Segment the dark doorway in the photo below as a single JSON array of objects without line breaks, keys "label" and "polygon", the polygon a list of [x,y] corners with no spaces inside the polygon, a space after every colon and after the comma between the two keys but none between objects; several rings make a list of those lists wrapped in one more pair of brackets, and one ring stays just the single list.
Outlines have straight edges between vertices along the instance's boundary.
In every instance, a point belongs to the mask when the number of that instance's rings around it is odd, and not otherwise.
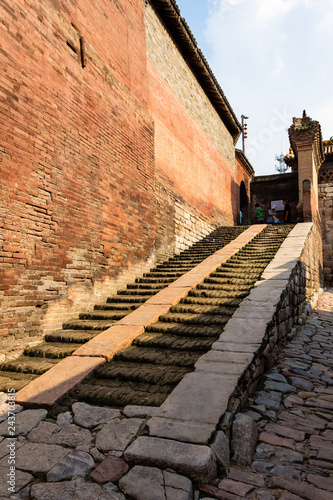
[{"label": "dark doorway", "polygon": [[242,215],[242,219],[241,221],[242,225],[246,225],[250,224],[249,209],[249,200],[247,194],[245,185],[243,181],[242,181],[240,185],[240,211]]}]

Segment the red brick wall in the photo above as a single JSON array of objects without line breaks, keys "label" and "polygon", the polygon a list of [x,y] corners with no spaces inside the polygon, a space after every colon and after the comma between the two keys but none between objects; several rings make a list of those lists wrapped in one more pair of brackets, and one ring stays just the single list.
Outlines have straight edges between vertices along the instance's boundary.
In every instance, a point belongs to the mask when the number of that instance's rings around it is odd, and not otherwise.
[{"label": "red brick wall", "polygon": [[156,176],[171,190],[187,203],[209,220],[219,220],[220,223],[233,224],[232,198],[231,193],[235,174],[231,163],[228,163],[223,155],[203,132],[200,127],[186,110],[184,106],[158,72],[149,63],[150,99],[150,107],[155,124],[155,144]]},{"label": "red brick wall", "polygon": [[[186,213],[189,221],[184,223],[187,236],[190,228],[199,227],[196,237],[210,229],[215,221],[232,224],[235,218],[235,198],[237,191],[234,158],[227,158],[196,122],[165,81],[147,60],[143,0],[78,1],[62,2],[55,0],[3,0],[0,5],[0,38],[1,42],[0,59],[0,168],[2,188],[0,194],[1,211],[0,220],[0,335],[12,334],[18,338],[27,335],[31,336],[61,327],[62,322],[107,296],[135,276],[148,269],[157,258],[168,255],[177,248],[175,234],[181,242],[182,224],[179,214]],[[81,67],[81,36],[85,50],[85,67]],[[230,151],[233,142],[229,139],[226,151]]]},{"label": "red brick wall", "polygon": [[[18,0],[1,3],[1,23],[0,88],[1,136],[0,140],[1,196],[1,284],[2,304],[1,333],[34,334],[51,301],[68,295],[68,289],[79,283],[79,290],[70,301],[82,308],[85,304],[85,291],[91,293],[105,277],[119,276],[119,272],[147,259],[154,249],[155,209],[153,193],[154,180],[153,122],[146,110],[148,91],[142,0],[118,2],[92,2],[88,0],[77,2],[56,2],[26,2]],[[82,69],[79,51],[80,45],[78,31],[85,38],[86,66]],[[68,40],[78,50],[76,54],[67,44]]]}]

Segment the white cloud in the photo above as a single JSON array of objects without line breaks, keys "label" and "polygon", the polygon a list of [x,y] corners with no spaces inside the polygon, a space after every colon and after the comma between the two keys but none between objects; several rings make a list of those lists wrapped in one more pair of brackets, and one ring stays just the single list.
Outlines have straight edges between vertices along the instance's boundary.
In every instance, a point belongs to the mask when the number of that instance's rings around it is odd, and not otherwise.
[{"label": "white cloud", "polygon": [[[179,2],[190,1],[193,13],[196,2],[201,6],[204,1],[209,8],[205,22],[204,41],[208,50],[205,54],[214,73],[235,112],[239,118],[242,114],[249,115],[247,149],[257,176],[275,172],[275,154],[288,153],[289,143],[287,131],[292,122],[292,116],[301,116],[304,108],[313,119],[320,121],[324,140],[333,136],[333,92],[331,83],[333,79],[333,71],[331,63],[333,55],[333,0],[178,0]],[[286,109],[286,118],[281,121],[275,117],[274,109]]]},{"label": "white cloud", "polygon": [[256,7],[255,21],[260,25],[265,26],[272,21],[276,21],[277,18],[286,14],[300,3],[300,0],[256,0],[257,8]]},{"label": "white cloud", "polygon": [[[332,11],[328,11],[325,15],[318,23],[316,26],[316,29],[318,33],[318,36],[326,36],[333,37],[333,13]],[[333,8],[333,0],[332,2],[328,2],[331,4],[331,8]]]},{"label": "white cloud", "polygon": [[285,65],[283,58],[282,52],[281,48],[277,48],[275,51],[273,61],[274,61],[273,74],[273,75],[278,76],[280,75]]}]

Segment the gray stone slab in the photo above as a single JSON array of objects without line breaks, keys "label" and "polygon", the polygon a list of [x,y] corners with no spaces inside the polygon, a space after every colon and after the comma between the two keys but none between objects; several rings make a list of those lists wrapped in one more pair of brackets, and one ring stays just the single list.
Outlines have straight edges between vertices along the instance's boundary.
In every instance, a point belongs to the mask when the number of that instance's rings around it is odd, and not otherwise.
[{"label": "gray stone slab", "polygon": [[74,423],[81,426],[86,428],[93,427],[101,423],[105,423],[115,418],[121,418],[121,411],[117,409],[102,407],[93,406],[85,403],[77,402],[73,404],[72,408],[74,416]]},{"label": "gray stone slab", "polygon": [[213,343],[211,349],[214,350],[223,351],[231,355],[235,353],[250,353],[255,354],[260,347],[261,343],[252,343],[244,344],[226,341],[223,338],[223,332],[219,340]]},{"label": "gray stone slab", "polygon": [[[16,451],[16,462],[15,464],[16,468],[24,471],[28,471],[34,474],[44,473],[49,471],[54,465],[68,454],[72,450],[56,445],[52,445],[41,443],[32,443],[28,442]],[[5,456],[0,462],[0,466],[6,466],[7,459]]]},{"label": "gray stone slab", "polygon": [[13,477],[14,481],[11,481],[11,477],[7,475],[10,473],[9,466],[8,462],[6,466],[0,467],[0,497],[8,497],[14,494],[14,492],[18,492],[28,484],[34,479],[32,475],[26,472],[15,469],[15,474]]},{"label": "gray stone slab", "polygon": [[24,442],[17,441],[17,439],[16,438],[12,438],[6,437],[0,444],[0,459],[6,456],[10,453],[11,450],[16,453],[16,450],[23,446]]},{"label": "gray stone slab", "polygon": [[226,472],[230,464],[230,447],[229,440],[226,436],[223,431],[218,431],[210,447],[214,453],[216,457],[217,462],[219,466],[224,468]]},{"label": "gray stone slab", "polygon": [[265,270],[262,275],[260,279],[270,280],[274,280],[289,279],[292,273],[292,269],[282,270],[278,269],[272,270]]},{"label": "gray stone slab", "polygon": [[73,417],[71,413],[71,412],[68,411],[63,413],[58,414],[56,422],[58,426],[63,427],[67,427],[73,423]]},{"label": "gray stone slab", "polygon": [[236,384],[238,380],[238,376],[233,376],[206,372],[196,371],[193,373],[187,374],[176,387],[152,418],[161,417],[187,421],[198,422],[217,425],[220,418],[225,413],[230,396],[234,392]]},{"label": "gray stone slab", "polygon": [[124,415],[130,418],[136,417],[139,418],[143,418],[150,417],[154,415],[158,409],[158,407],[141,406],[137,405],[128,405],[124,408],[123,413]]},{"label": "gray stone slab", "polygon": [[151,436],[172,439],[195,444],[207,444],[209,441],[216,428],[216,424],[207,424],[200,422],[199,423],[188,421],[184,421],[168,418],[164,418],[154,417],[147,422]]},{"label": "gray stone slab", "polygon": [[152,467],[135,466],[120,482],[120,487],[124,493],[134,500],[193,500],[193,489],[191,481],[187,478],[178,474],[166,471],[162,471],[158,468]]},{"label": "gray stone slab", "polygon": [[251,463],[258,435],[256,422],[249,416],[242,414],[237,414],[232,426],[232,440],[231,445],[234,452],[233,459],[241,465],[248,465]]},{"label": "gray stone slab", "polygon": [[58,425],[51,422],[41,421],[38,426],[31,430],[27,436],[28,441],[43,443],[49,443],[52,436],[61,430],[61,429]]},{"label": "gray stone slab", "polygon": [[93,483],[74,481],[65,481],[67,482],[55,483],[44,483],[34,484],[31,489],[31,497],[35,500],[81,500],[123,500],[124,496],[120,493],[112,493],[105,490],[99,485]]},{"label": "gray stone slab", "polygon": [[282,392],[283,394],[287,393],[296,392],[296,388],[291,385],[287,383],[278,382],[272,381],[266,381],[265,384],[265,390],[270,391],[275,391]]},{"label": "gray stone slab", "polygon": [[292,269],[297,265],[298,261],[298,257],[291,258],[289,254],[289,252],[279,252],[279,255],[271,261],[265,269],[264,272],[274,270],[281,270],[283,271]]},{"label": "gray stone slab", "polygon": [[216,474],[216,459],[212,450],[207,446],[197,445],[179,442],[171,440],[156,438],[152,437],[140,436],[127,449],[124,454],[125,460],[137,464],[159,467],[163,469],[170,468],[181,474],[186,476],[193,480],[200,480],[208,482],[214,478]]},{"label": "gray stone slab", "polygon": [[135,500],[166,500],[163,474],[161,470],[155,467],[151,467],[135,466],[127,475],[120,480],[119,485],[120,489],[126,496]]},{"label": "gray stone slab", "polygon": [[253,301],[250,307],[248,304],[242,304],[236,311],[233,315],[231,321],[237,319],[252,320],[250,319],[261,320],[266,320],[267,322],[271,319],[274,314],[276,310],[276,306],[268,304],[267,305],[259,304]]},{"label": "gray stone slab", "polygon": [[114,451],[123,452],[126,448],[132,439],[136,436],[140,429],[144,424],[146,420],[135,418],[131,418],[129,419],[114,419],[103,425],[102,429],[98,433],[96,437],[96,448],[103,452]]},{"label": "gray stone slab", "polygon": [[[0,423],[6,420],[8,417],[9,406],[8,403],[2,402],[0,404]],[[17,404],[16,403],[14,408],[11,404],[10,409],[11,413],[18,413],[23,410],[23,406]],[[8,394],[5,394],[6,398],[4,399],[7,400]]]},{"label": "gray stone slab", "polygon": [[80,451],[73,451],[60,460],[56,465],[51,468],[47,474],[47,481],[52,482],[56,482],[61,481],[65,479],[69,479],[79,475],[84,475],[87,471],[95,466],[95,463],[93,459],[88,453]]},{"label": "gray stone slab", "polygon": [[232,317],[229,321],[224,331],[221,336],[225,342],[242,343],[240,344],[249,343],[253,344],[257,343],[261,344],[266,332],[267,326],[271,317],[268,319],[255,318],[249,317],[248,319],[244,318],[236,318]]},{"label": "gray stone slab", "polygon": [[78,446],[86,446],[92,444],[92,436],[89,430],[80,427],[74,424],[72,424],[67,427],[63,428],[57,433],[50,438],[49,443],[52,444],[58,444],[68,446],[74,448]]},{"label": "gray stone slab", "polygon": [[[47,414],[47,410],[41,409],[35,410],[26,410],[19,413],[15,417],[15,422],[14,424],[15,430],[14,434],[15,436],[28,434],[28,432],[39,424],[39,422],[45,418]],[[12,436],[11,429],[8,424],[7,420],[0,424],[0,435],[5,436]]]},{"label": "gray stone slab", "polygon": [[276,290],[280,290],[281,292],[285,289],[289,282],[289,280],[285,279],[271,281],[267,280],[263,280],[260,279],[255,283],[254,287],[251,291],[250,295],[258,290],[262,290],[263,289],[267,290],[270,288],[272,288]]},{"label": "gray stone slab", "polygon": [[[235,374],[238,370],[237,365],[242,366],[246,365],[247,367],[253,359],[253,353],[232,353],[223,351],[211,350],[202,356],[198,360],[194,366],[199,370],[204,370],[213,371],[217,369],[215,366],[214,369],[210,370],[210,364],[217,364],[221,365],[221,370],[227,370],[219,373],[231,373]],[[236,367],[236,371],[232,371],[234,366]]]},{"label": "gray stone slab", "polygon": [[[199,359],[196,363],[195,368],[201,372],[205,372],[228,375],[237,377],[237,381],[242,376],[247,367],[248,367],[249,363],[242,363],[244,364],[237,363],[223,362],[213,361],[203,357],[205,359]],[[212,352],[219,353],[216,350]]]}]

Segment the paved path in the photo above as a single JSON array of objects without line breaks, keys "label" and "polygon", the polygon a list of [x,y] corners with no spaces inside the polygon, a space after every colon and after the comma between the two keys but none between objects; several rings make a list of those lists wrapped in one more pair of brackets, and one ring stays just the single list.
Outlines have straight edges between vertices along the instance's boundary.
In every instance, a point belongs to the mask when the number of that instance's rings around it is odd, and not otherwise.
[{"label": "paved path", "polygon": [[[246,413],[257,421],[259,434],[255,455],[247,466],[230,465],[228,477],[222,476],[212,485],[203,485],[200,491],[193,491],[191,483],[186,477],[152,467],[135,466],[131,470],[123,459],[123,452],[135,435],[141,432],[147,420],[154,412],[156,408],[127,407],[122,411],[106,408],[94,409],[83,403],[75,403],[70,412],[60,414],[57,419],[51,419],[46,410],[19,410],[15,418],[15,439],[11,433],[11,422],[5,420],[8,407],[3,403],[0,410],[0,500],[10,497],[7,479],[9,461],[14,454],[16,468],[13,480],[20,492],[11,498],[23,499],[50,500],[61,498],[78,499],[125,500],[133,497],[139,500],[194,500],[212,498],[227,500],[240,500],[244,498],[260,500],[333,500],[333,289],[323,294],[316,310],[296,338],[288,344],[278,364],[266,378],[263,388],[251,400]],[[14,453],[8,445],[15,440]]]},{"label": "paved path", "polygon": [[322,296],[315,311],[302,328],[296,338],[287,345],[278,364],[266,378],[264,386],[251,400],[247,414],[256,419],[259,431],[259,435],[254,459],[249,467],[231,466],[228,478],[220,478],[214,489],[204,485],[202,492],[211,493],[206,497],[227,500],[238,500],[243,497],[264,500],[295,500],[299,499],[316,500],[333,500],[333,289],[329,289]]}]

